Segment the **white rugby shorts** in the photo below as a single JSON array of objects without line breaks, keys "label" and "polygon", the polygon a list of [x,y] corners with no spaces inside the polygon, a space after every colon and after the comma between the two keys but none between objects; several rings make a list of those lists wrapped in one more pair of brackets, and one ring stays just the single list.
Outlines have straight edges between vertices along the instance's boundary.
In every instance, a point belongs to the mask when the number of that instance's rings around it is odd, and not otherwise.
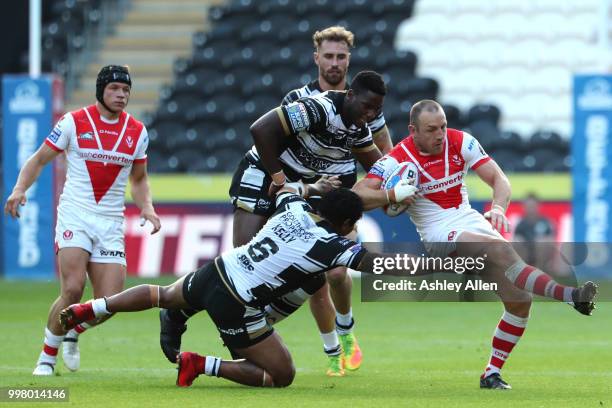
[{"label": "white rugby shorts", "polygon": [[463,211],[456,212],[454,217],[441,223],[438,223],[419,232],[427,250],[430,256],[447,256],[456,251],[456,239],[464,232],[476,233],[491,236],[495,238],[504,239],[501,235],[490,223],[484,216],[474,209],[470,208]]},{"label": "white rugby shorts", "polygon": [[82,248],[90,253],[90,262],[119,264],[126,266],[124,235],[124,220],[104,217],[88,213],[84,210],[62,202],[58,208],[57,221],[55,233],[56,252],[63,248],[74,247]]}]

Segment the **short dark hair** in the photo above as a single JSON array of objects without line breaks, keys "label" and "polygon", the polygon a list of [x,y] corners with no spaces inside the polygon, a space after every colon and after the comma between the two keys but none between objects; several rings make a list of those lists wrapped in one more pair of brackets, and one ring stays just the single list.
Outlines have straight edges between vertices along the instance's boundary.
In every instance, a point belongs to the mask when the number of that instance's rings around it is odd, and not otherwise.
[{"label": "short dark hair", "polygon": [[413,105],[410,111],[410,119],[409,124],[417,127],[417,122],[422,111],[433,112],[437,112],[442,109],[440,105],[434,100],[425,99],[418,102]]},{"label": "short dark hair", "polygon": [[384,81],[381,75],[376,72],[372,71],[361,71],[354,77],[350,85],[350,89],[351,89],[357,94],[359,94],[366,91],[370,91],[377,94],[382,96],[386,95],[387,89]]},{"label": "short dark hair", "polygon": [[361,218],[364,209],[362,199],[354,192],[347,188],[342,187],[331,191],[323,195],[319,204],[318,209],[319,214],[336,226],[342,225],[347,219],[354,223]]}]

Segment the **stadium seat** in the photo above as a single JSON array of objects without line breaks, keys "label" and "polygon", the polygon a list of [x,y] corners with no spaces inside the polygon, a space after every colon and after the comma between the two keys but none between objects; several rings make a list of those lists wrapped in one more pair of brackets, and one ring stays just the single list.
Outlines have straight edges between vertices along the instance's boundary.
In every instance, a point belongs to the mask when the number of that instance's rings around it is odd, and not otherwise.
[{"label": "stadium seat", "polygon": [[518,153],[512,150],[497,150],[490,153],[491,157],[497,162],[504,172],[513,172],[518,170],[521,166],[522,156]]},{"label": "stadium seat", "polygon": [[403,79],[393,87],[391,89],[392,93],[395,93],[399,95],[403,95],[414,103],[423,99],[437,99],[438,87],[438,82],[432,78],[417,77],[411,78]]},{"label": "stadium seat", "polygon": [[486,121],[491,123],[495,126],[499,125],[500,114],[501,116],[500,110],[497,106],[489,104],[477,104],[470,108],[467,113],[465,122],[469,125],[475,122],[480,121]]},{"label": "stadium seat", "polygon": [[448,104],[442,104],[442,108],[443,108],[446,115],[447,122],[447,126],[451,128],[460,129],[464,128],[464,123],[462,117],[460,109],[454,105]]},{"label": "stadium seat", "polygon": [[470,122],[463,130],[472,135],[478,140],[484,149],[488,151],[494,144],[499,138],[500,132],[496,125],[492,122],[488,120],[481,120],[477,121]]},{"label": "stadium seat", "polygon": [[568,153],[564,151],[567,146],[566,144],[558,133],[551,131],[542,130],[536,132],[532,135],[528,141],[528,146],[530,150],[543,149],[555,150],[561,152]]}]

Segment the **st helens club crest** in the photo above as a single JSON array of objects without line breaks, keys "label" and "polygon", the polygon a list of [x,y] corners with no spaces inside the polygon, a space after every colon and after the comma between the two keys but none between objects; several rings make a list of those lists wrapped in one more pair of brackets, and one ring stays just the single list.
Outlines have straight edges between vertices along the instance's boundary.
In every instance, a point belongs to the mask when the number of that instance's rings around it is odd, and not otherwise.
[{"label": "st helens club crest", "polygon": [[451,231],[448,235],[448,241],[451,242],[454,238],[457,232],[458,231]]},{"label": "st helens club crest", "polygon": [[132,137],[128,135],[126,138],[126,143],[130,149],[133,145],[133,141]]},{"label": "st helens club crest", "polygon": [[69,230],[65,230],[63,233],[63,238],[66,240],[71,240],[73,236],[73,232]]}]

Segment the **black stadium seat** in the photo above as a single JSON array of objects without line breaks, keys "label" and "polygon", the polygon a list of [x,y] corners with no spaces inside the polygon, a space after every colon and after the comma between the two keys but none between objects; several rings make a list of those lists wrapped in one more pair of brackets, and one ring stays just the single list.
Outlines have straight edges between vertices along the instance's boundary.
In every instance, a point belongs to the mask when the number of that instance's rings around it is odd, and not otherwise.
[{"label": "black stadium seat", "polygon": [[466,121],[468,125],[474,122],[479,121],[488,121],[497,126],[499,123],[500,115],[500,111],[498,107],[494,105],[488,104],[477,104],[470,108],[467,114]]}]

